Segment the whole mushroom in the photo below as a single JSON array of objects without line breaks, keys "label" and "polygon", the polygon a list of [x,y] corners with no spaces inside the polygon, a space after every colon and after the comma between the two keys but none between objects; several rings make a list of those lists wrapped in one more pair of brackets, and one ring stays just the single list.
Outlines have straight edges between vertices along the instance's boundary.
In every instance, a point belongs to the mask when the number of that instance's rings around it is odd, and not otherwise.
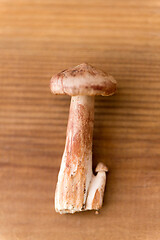
[{"label": "whole mushroom", "polygon": [[96,168],[97,175],[95,176],[92,171],[92,142],[94,118],[94,96],[98,95],[107,96],[114,94],[116,90],[116,81],[112,76],[101,71],[88,64],[84,63],[64,71],[52,77],[51,82],[51,90],[53,94],[66,94],[71,96],[71,100],[65,147],[59,172],[55,195],[55,210],[61,214],[68,213],[73,213],[88,210],[98,210],[102,207],[104,191],[105,188],[107,167],[103,163],[99,163]]}]

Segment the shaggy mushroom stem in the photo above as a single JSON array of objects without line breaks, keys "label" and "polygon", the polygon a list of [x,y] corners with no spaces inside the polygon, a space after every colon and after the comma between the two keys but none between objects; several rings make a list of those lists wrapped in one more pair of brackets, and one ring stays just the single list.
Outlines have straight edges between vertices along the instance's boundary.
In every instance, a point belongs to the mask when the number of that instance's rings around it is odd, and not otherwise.
[{"label": "shaggy mushroom stem", "polygon": [[92,178],[92,138],[93,134],[94,114],[94,96],[72,96],[71,100],[67,132],[65,148],[61,164],[56,191],[56,199],[55,206],[57,211],[63,213],[69,212],[82,211],[85,207],[86,200],[89,186]]}]

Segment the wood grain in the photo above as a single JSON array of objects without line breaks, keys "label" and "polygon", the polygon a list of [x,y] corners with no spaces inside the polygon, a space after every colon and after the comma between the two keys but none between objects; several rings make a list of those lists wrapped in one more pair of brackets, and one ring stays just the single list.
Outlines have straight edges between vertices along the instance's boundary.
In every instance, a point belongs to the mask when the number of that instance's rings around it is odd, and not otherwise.
[{"label": "wood grain", "polygon": [[[33,0],[0,0],[0,7],[0,240],[61,240],[65,239],[84,240],[94,239],[127,240],[160,240],[160,234],[160,0],[91,0],[66,0]],[[115,96],[109,97],[96,97],[95,112],[94,145],[93,151],[94,161],[94,166],[100,161],[104,162],[109,168],[108,180],[103,209],[98,216],[91,212],[62,216],[54,212],[53,203],[53,197],[59,168],[64,145],[70,98],[66,96],[54,96],[50,93],[49,82],[52,75],[64,69],[83,62],[88,62],[93,65],[111,73],[118,80],[118,90]]]}]

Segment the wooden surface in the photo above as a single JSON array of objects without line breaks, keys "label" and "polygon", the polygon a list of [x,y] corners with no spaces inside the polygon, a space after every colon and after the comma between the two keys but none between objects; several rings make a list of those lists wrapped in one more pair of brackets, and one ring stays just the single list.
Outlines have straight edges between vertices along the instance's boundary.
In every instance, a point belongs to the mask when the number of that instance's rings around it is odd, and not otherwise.
[{"label": "wooden surface", "polygon": [[[82,240],[101,240],[105,239],[114,240],[160,240],[160,234],[160,0],[154,0],[87,0],[76,1],[72,0],[20,0],[0,0],[0,7],[0,240],[63,240],[67,239]],[[114,75],[118,82],[118,90],[116,95],[112,97],[96,97],[94,139],[94,166],[100,161],[106,163],[110,170],[107,179],[107,188],[104,201],[104,206],[99,216],[91,212],[62,216],[54,212],[53,203],[53,197],[57,180],[57,176],[64,147],[70,97],[66,96],[54,96],[50,93],[49,82],[52,75],[64,69],[84,62],[88,62]]]}]

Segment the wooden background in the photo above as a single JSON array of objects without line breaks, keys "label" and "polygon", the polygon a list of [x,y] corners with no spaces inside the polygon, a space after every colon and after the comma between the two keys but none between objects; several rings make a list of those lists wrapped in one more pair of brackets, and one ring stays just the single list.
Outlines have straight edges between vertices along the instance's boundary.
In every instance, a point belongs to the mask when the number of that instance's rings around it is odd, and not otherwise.
[{"label": "wooden background", "polygon": [[[60,0],[0,0],[0,240],[63,240],[67,239],[82,240],[97,240],[101,239],[118,240],[160,240],[160,234],[160,0],[154,0]],[[108,166],[110,171],[107,178],[107,187],[103,208],[98,216],[92,212],[88,212],[71,215],[60,215],[55,212],[53,206],[53,197],[57,180],[57,176],[64,147],[70,97],[66,96],[54,96],[50,93],[49,84],[52,75],[66,68],[76,65],[83,62],[88,62],[105,71],[109,71],[118,80],[118,90],[115,96],[109,97],[96,97],[93,160],[95,165],[101,160]]]}]

